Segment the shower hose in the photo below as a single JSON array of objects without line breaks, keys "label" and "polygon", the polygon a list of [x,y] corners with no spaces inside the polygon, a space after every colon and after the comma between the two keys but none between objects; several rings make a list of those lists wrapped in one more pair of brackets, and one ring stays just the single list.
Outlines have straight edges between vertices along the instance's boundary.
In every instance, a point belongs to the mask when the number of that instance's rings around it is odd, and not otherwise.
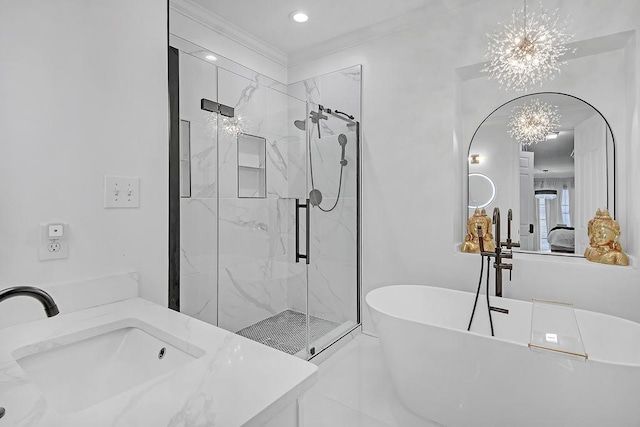
[{"label": "shower hose", "polygon": [[[340,172],[338,189],[335,204],[329,209],[322,208],[319,203],[317,206],[321,211],[326,212],[331,212],[336,208],[340,198],[342,183],[344,165],[341,164]],[[315,190],[313,170],[313,166],[311,144],[311,138],[309,138],[309,161],[311,182],[312,190]]]},{"label": "shower hose", "polygon": [[[494,337],[494,331],[491,311],[489,297],[489,282],[490,262],[490,258],[491,257],[487,256],[487,264],[486,287],[486,299],[489,319],[491,331],[491,336]],[[470,320],[468,326],[467,331],[470,331],[474,316],[481,288],[484,264],[484,255],[481,254],[481,267],[478,286],[476,292],[474,304]]]}]

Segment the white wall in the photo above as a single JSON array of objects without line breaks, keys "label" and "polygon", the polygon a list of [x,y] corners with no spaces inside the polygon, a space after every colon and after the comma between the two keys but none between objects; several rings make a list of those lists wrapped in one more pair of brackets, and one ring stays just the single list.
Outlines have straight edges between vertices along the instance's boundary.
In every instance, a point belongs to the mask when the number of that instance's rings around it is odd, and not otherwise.
[{"label": "white wall", "polygon": [[[21,284],[34,284],[81,279],[134,270],[139,271],[140,292],[143,297],[164,305],[167,299],[168,163],[167,29],[166,3],[152,0],[111,0],[107,2],[76,0],[2,0],[0,4],[0,148],[0,181],[4,186],[0,207],[0,287]],[[108,210],[103,208],[103,175],[140,176],[140,209]],[[69,258],[64,260],[42,261],[37,260],[38,224],[51,221],[67,222],[69,226]]]},{"label": "white wall", "polygon": [[[477,154],[481,155],[479,164],[469,164],[468,173],[483,173],[493,180],[496,186],[496,194],[493,202],[484,208],[490,217],[494,207],[519,209],[519,197],[519,164],[516,160],[519,156],[519,145],[515,143],[505,130],[505,123],[495,123],[485,123],[475,136],[470,154]],[[467,216],[473,215],[475,209],[469,209]],[[466,220],[462,231],[466,233]],[[516,236],[518,228],[514,228]]]},{"label": "white wall", "polygon": [[[468,143],[462,136],[464,127],[478,124],[461,123],[460,78],[455,69],[483,62],[487,39],[485,34],[494,31],[498,22],[509,19],[514,4],[506,0],[482,0],[457,10],[446,10],[434,5],[429,20],[416,27],[410,28],[290,69],[289,80],[296,81],[356,63],[363,63],[363,293],[387,284],[411,282],[472,290],[477,280],[479,258],[475,256],[457,253],[453,243],[462,238],[463,179]],[[586,260],[566,261],[557,258],[536,256],[515,258],[512,282],[504,282],[505,296],[525,299],[534,296],[571,301],[577,306],[601,311],[640,321],[640,275],[635,267],[627,268],[589,264]],[[625,106],[623,117],[615,117],[622,129],[613,129],[615,134],[624,133],[625,137],[619,141],[619,195],[629,231],[628,248],[637,247],[640,236],[640,196],[629,189],[639,179],[638,170],[628,166],[639,162],[637,100],[638,56],[634,32],[631,46],[625,50],[628,57],[626,68],[628,90],[633,94],[618,101]],[[589,1],[544,1],[547,8],[559,8],[562,15],[570,14],[577,41],[629,30],[637,30],[640,23],[640,4],[634,0],[617,1],[615,7],[605,0]],[[363,305],[364,331],[374,333],[367,308]]]},{"label": "white wall", "polygon": [[[170,23],[170,30],[172,34],[206,49],[283,84],[287,84],[287,71],[285,55],[240,30],[235,27],[231,28],[226,24],[220,21],[218,17],[188,0],[171,0]],[[244,42],[241,38],[245,36],[248,40]],[[220,28],[220,25],[227,25],[227,28]],[[279,60],[273,60],[275,56]]]}]

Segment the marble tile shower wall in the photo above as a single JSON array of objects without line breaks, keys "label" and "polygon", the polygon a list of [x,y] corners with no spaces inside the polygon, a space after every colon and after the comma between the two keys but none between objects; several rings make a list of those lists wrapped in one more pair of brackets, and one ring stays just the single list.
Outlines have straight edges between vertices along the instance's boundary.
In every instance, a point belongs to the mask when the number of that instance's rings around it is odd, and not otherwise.
[{"label": "marble tile shower wall", "polygon": [[[311,263],[308,271],[309,293],[309,314],[341,323],[356,320],[357,292],[357,231],[356,130],[347,128],[344,121],[332,117],[321,122],[321,139],[314,128],[311,133],[311,157],[313,164],[313,185],[323,193],[322,208],[331,208],[335,203],[339,186],[341,149],[338,143],[338,134],[345,134],[347,141],[345,157],[348,163],[344,166],[340,199],[334,211],[323,212],[314,207],[311,212]],[[311,109],[316,109],[318,104],[354,115],[359,121],[360,111],[361,65],[341,70],[289,85],[289,95],[309,101]],[[306,289],[297,284],[298,277],[292,273],[290,280],[292,284],[288,287],[290,307],[304,312],[306,301]],[[308,173],[307,178],[308,189],[312,188],[311,177]]]},{"label": "marble tile shower wall", "polygon": [[190,122],[191,198],[181,198],[181,240],[180,245],[181,312],[212,324],[217,323],[217,291],[216,287],[217,273],[217,208],[216,171],[217,165],[216,142],[216,134],[213,128],[210,115],[200,109],[200,98],[217,99],[217,67],[187,54],[180,52],[180,119]]},{"label": "marble tile shower wall", "polygon": [[[307,114],[306,102],[284,93],[281,87],[259,75],[226,70],[189,55],[180,54],[181,119],[189,121],[191,136],[191,197],[181,199],[181,296],[182,312],[234,332],[289,308],[305,312],[308,276],[310,314],[339,322],[355,320],[356,292],[356,252],[355,133],[338,120],[322,122],[323,139],[312,139],[311,147],[314,163],[314,181],[324,194],[323,207],[335,203],[339,181],[341,149],[337,141],[339,133],[347,134],[348,140],[341,198],[337,207],[331,214],[312,209],[311,264],[308,271],[304,262],[295,264],[295,198],[306,199],[310,188],[305,133],[294,126],[294,120],[303,120]],[[238,168],[237,135],[225,131],[228,121],[200,110],[200,100],[205,97],[234,107],[244,133],[265,138],[266,198],[238,198]],[[323,101],[359,116],[359,67],[310,80],[287,88],[302,98],[316,104]]]},{"label": "marble tile shower wall", "polygon": [[[288,238],[293,224],[290,215],[294,210],[294,204],[288,197],[295,197],[289,187],[290,179],[289,149],[293,146],[292,153],[296,153],[300,144],[304,144],[304,133],[297,135],[293,123],[296,117],[300,119],[306,115],[306,104],[267,86],[258,75],[251,79],[220,69],[218,74],[219,102],[235,107],[236,115],[242,118],[244,133],[266,138],[266,198],[238,198],[238,167],[236,135],[225,132],[223,122],[219,127],[219,231],[219,326],[229,330],[236,331],[289,308],[289,275],[302,274],[303,270],[293,271],[288,268],[288,263],[294,255],[290,249]],[[291,170],[304,171],[304,166],[297,165]]]}]

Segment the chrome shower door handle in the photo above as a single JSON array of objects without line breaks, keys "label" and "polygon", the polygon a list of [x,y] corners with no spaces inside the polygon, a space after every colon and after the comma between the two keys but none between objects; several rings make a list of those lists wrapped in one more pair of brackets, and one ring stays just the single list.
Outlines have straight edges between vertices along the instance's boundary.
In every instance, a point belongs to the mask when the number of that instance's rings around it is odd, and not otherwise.
[{"label": "chrome shower door handle", "polygon": [[[306,204],[300,204],[299,199],[295,199],[296,206],[295,223],[295,233],[296,255],[296,264],[302,259],[306,259],[306,264],[309,264],[309,260],[310,236],[310,204],[309,199],[306,199]],[[300,240],[299,230],[300,216],[300,208],[306,208],[306,254],[300,254]]]}]

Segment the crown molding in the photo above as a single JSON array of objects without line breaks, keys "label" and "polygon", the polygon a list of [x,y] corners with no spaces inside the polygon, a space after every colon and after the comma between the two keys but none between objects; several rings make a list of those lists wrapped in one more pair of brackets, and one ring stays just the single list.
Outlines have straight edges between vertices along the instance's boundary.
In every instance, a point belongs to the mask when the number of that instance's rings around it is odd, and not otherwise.
[{"label": "crown molding", "polygon": [[422,25],[427,22],[429,17],[469,6],[480,0],[433,0],[423,7],[394,18],[350,32],[289,54],[265,42],[207,9],[195,3],[191,0],[170,0],[170,9],[183,15],[219,34],[265,57],[286,68],[315,60],[368,42],[383,37],[417,26]]},{"label": "crown molding", "polygon": [[170,9],[185,16],[219,34],[271,60],[284,67],[288,66],[289,59],[286,53],[270,45],[259,39],[242,29],[227,21],[218,15],[189,0],[170,0]]},{"label": "crown molding", "polygon": [[451,9],[450,5],[446,8],[438,1],[434,1],[423,7],[409,12],[394,18],[384,21],[362,28],[353,31],[325,41],[314,46],[300,50],[289,55],[289,66],[295,66],[345,50],[366,43],[370,41],[400,32],[404,30],[424,24],[429,16],[440,13],[447,9]]}]

